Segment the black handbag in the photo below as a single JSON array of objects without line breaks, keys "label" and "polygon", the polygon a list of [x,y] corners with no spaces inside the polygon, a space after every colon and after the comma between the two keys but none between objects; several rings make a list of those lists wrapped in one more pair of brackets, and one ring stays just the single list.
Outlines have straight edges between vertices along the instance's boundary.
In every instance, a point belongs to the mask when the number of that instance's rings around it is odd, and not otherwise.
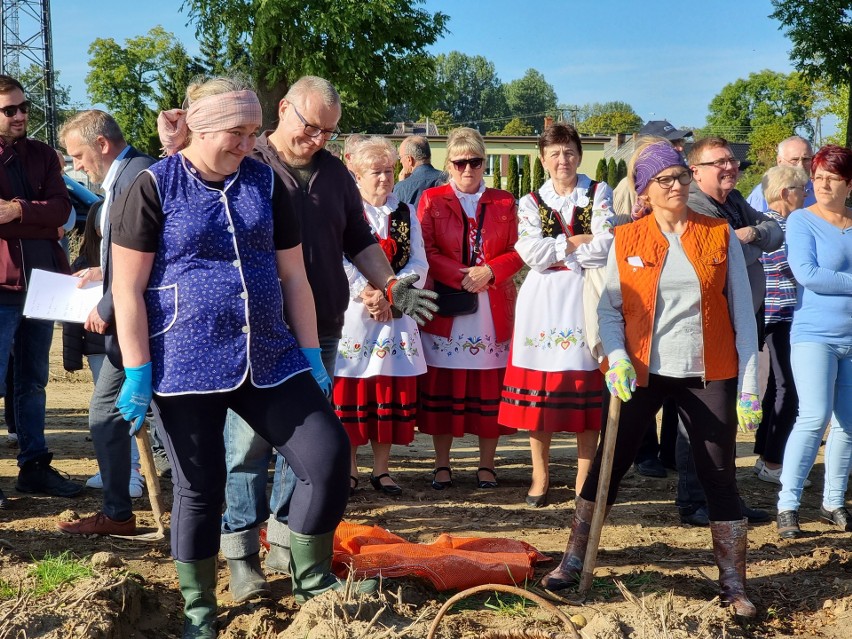
[{"label": "black handbag", "polygon": [[473,293],[457,289],[439,282],[435,281],[433,289],[438,295],[436,302],[438,306],[437,314],[452,317],[473,314],[477,312],[478,308],[478,294]]},{"label": "black handbag", "polygon": [[[478,294],[458,289],[434,280],[433,289],[438,295],[436,302],[438,306],[437,313],[442,316],[451,317],[475,314],[478,309]],[[477,230],[472,257],[463,261],[469,265],[474,265],[478,257],[481,246],[481,235],[485,214],[485,205],[483,203],[478,221]],[[467,237],[468,232],[467,223],[467,216],[464,216],[465,227],[463,236]],[[464,250],[467,254],[467,241],[464,241]]]}]

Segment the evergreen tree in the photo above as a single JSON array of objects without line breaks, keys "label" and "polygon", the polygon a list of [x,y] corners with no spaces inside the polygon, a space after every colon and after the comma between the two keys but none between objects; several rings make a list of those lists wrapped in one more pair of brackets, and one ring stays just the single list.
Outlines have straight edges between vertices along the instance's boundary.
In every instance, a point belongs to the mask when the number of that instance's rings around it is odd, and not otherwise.
[{"label": "evergreen tree", "polygon": [[531,189],[531,169],[530,156],[525,154],[523,159],[522,172],[520,180],[520,187],[519,192],[521,195],[525,195],[529,193]]},{"label": "evergreen tree", "polygon": [[537,190],[541,187],[545,180],[543,166],[541,162],[540,157],[537,156],[533,167],[532,182],[532,189]]},{"label": "evergreen tree", "polygon": [[596,170],[595,176],[595,180],[599,182],[606,181],[607,173],[607,163],[605,159],[601,158],[598,163]]},{"label": "evergreen tree", "polygon": [[502,156],[496,154],[493,158],[492,186],[498,189],[502,187],[501,164],[501,160]]},{"label": "evergreen tree", "polygon": [[515,198],[519,198],[519,178],[517,160],[515,156],[510,155],[508,158],[508,166],[506,190],[513,194]]},{"label": "evergreen tree", "polygon": [[614,158],[610,158],[607,164],[606,182],[613,187],[617,185],[618,179],[618,174],[617,165]]},{"label": "evergreen tree", "polygon": [[[622,158],[617,165],[617,172],[618,182],[620,182],[623,178],[627,177],[627,166],[625,161]],[[614,188],[617,183],[610,186]]]}]

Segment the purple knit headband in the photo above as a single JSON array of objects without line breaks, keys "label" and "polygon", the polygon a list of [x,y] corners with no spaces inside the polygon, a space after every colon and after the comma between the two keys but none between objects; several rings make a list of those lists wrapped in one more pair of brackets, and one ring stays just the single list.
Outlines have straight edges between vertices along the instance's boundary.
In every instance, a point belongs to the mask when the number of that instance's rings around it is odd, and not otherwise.
[{"label": "purple knit headband", "polygon": [[665,169],[674,166],[687,166],[681,154],[668,142],[661,141],[648,146],[641,153],[634,165],[634,181],[637,194],[642,194],[647,188],[652,178]]}]

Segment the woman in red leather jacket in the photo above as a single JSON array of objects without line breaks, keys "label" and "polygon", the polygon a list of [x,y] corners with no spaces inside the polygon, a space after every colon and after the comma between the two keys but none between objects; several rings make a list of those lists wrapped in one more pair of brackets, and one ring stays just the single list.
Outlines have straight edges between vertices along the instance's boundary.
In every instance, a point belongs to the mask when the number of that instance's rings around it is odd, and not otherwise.
[{"label": "woman in red leather jacket", "polygon": [[429,267],[428,288],[463,290],[475,297],[476,311],[452,315],[439,313],[421,331],[428,370],[420,381],[421,408],[417,418],[420,431],[432,435],[436,453],[432,487],[439,491],[451,486],[450,453],[453,438],[469,433],[479,436],[480,459],[476,479],[479,488],[497,488],[494,460],[499,435],[515,431],[497,424],[500,397],[513,325],[516,290],[512,277],[524,264],[514,248],[517,237],[517,207],[513,195],[505,191],[485,187],[483,177],[486,152],[482,136],[471,128],[457,128],[448,137],[446,169],[450,178],[448,184],[426,190],[421,198],[418,210]]}]

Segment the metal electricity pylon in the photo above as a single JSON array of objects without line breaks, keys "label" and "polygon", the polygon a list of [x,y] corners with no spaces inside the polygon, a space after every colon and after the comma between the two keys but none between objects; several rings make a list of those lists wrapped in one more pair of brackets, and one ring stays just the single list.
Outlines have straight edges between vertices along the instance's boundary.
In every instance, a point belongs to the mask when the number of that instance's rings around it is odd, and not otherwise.
[{"label": "metal electricity pylon", "polygon": [[0,0],[0,72],[15,77],[24,85],[26,94],[32,105],[28,135],[42,140],[56,148],[57,142],[57,114],[55,94],[50,11],[50,0]]}]

